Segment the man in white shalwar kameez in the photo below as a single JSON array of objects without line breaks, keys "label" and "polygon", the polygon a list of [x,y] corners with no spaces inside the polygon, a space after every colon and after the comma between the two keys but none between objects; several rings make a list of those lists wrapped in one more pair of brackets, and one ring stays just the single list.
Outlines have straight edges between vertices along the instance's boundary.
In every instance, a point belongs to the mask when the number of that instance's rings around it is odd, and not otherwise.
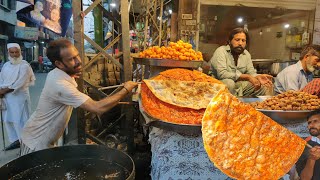
[{"label": "man in white shalwar kameez", "polygon": [[25,123],[28,119],[30,115],[30,103],[29,86],[34,84],[35,78],[34,74],[31,67],[27,61],[22,60],[21,51],[19,44],[15,43],[8,43],[7,46],[9,56],[8,57],[9,61],[4,64],[2,69],[0,73],[0,95],[6,107],[2,111],[3,119],[8,135],[9,140],[11,144],[4,150],[9,150],[21,147],[20,146],[20,134]]}]

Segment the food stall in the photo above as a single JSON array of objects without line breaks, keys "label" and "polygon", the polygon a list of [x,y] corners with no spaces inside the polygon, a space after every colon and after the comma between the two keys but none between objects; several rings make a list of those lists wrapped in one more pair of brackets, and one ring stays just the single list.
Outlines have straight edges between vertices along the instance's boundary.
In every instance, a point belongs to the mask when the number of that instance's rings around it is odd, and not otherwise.
[{"label": "food stall", "polygon": [[[134,63],[146,65],[150,72],[149,78],[145,79],[141,87],[141,91],[139,101],[139,108],[146,125],[150,128],[149,139],[151,146],[152,157],[151,164],[151,175],[152,179],[165,179],[176,178],[185,179],[189,178],[202,179],[206,179],[210,178],[217,179],[240,178],[239,174],[234,176],[218,163],[222,160],[217,160],[218,166],[215,166],[213,162],[219,154],[212,153],[208,148],[209,144],[205,145],[203,140],[209,136],[208,132],[203,132],[211,123],[203,125],[205,117],[213,114],[220,114],[216,110],[210,110],[209,106],[200,106],[201,103],[210,104],[204,99],[200,100],[196,98],[199,94],[207,92],[210,96],[211,104],[224,103],[225,101],[216,99],[219,93],[227,91],[224,85],[217,80],[196,70],[196,66],[192,67],[192,61],[180,60],[156,59],[145,57],[145,53],[141,53],[142,58],[134,58]],[[251,112],[265,119],[266,122],[259,126],[268,126],[270,129],[279,128],[277,132],[283,131],[287,133],[287,137],[282,133],[278,134],[272,130],[269,131],[275,133],[270,135],[281,139],[292,139],[293,143],[281,144],[278,148],[286,146],[298,147],[290,152],[294,159],[281,155],[283,161],[289,161],[284,170],[275,175],[279,178],[285,175],[294,164],[302,152],[305,146],[305,141],[300,138],[308,136],[308,130],[306,126],[306,116],[313,110],[319,108],[320,100],[316,96],[310,95],[301,92],[290,92],[272,97],[263,97],[237,98],[226,92],[230,96],[238,103],[239,108],[247,109]],[[227,121],[223,123],[226,127],[234,118],[236,122],[241,119],[225,114]],[[244,118],[249,123],[251,117],[256,115],[250,115]],[[214,115],[218,119],[225,113],[221,112],[222,115]],[[149,48],[156,53],[156,48]],[[196,89],[201,85],[201,91]],[[215,131],[212,127],[208,131]],[[263,141],[266,139],[260,138],[259,141]],[[267,121],[272,124],[267,125]]]},{"label": "food stall", "polygon": [[[129,37],[127,24],[129,19],[126,12],[128,5],[128,1],[122,0],[121,12],[124,26],[122,34],[115,38],[105,49],[109,48],[118,42],[122,35],[124,47],[122,53],[116,56],[111,56],[81,32],[76,31],[76,45],[82,57],[84,56],[83,37],[97,49],[102,51],[98,54],[104,56],[115,64],[119,64],[117,57],[122,57],[123,65],[118,66],[122,74],[124,81],[131,80],[146,80],[142,83],[138,101],[138,108],[144,121],[143,127],[148,132],[152,155],[151,164],[151,179],[223,179],[238,178],[245,174],[238,173],[234,175],[227,170],[231,166],[224,161],[231,158],[226,157],[218,159],[223,153],[232,156],[220,149],[222,154],[216,155],[214,151],[218,143],[213,145],[208,141],[204,142],[204,138],[217,139],[221,133],[211,125],[222,123],[218,117],[230,118],[239,116],[233,115],[229,117],[225,112],[239,112],[234,109],[242,109],[242,113],[251,113],[252,117],[258,117],[268,122],[268,131],[264,133],[271,136],[267,138],[279,137],[276,130],[283,132],[280,137],[297,140],[292,142],[284,141],[289,144],[279,142],[279,146],[274,148],[289,150],[281,153],[284,157],[286,153],[294,153],[294,159],[285,164],[286,169],[278,173],[276,177],[283,174],[298,156],[305,143],[295,135],[285,129],[288,129],[301,137],[308,136],[305,118],[311,109],[305,110],[294,109],[290,111],[261,108],[254,108],[245,103],[262,101],[264,97],[247,98],[236,98],[227,93],[221,82],[201,72],[201,66],[203,62],[202,53],[196,50],[202,47],[214,51],[210,43],[199,44],[199,39],[210,41],[210,34],[206,31],[198,31],[198,26],[202,27],[200,13],[196,19],[192,10],[183,15],[183,19],[179,24],[179,34],[188,41],[171,42],[167,47],[160,46],[163,40],[161,29],[162,17],[159,18],[160,28],[149,27],[147,22],[157,24],[157,18],[151,19],[157,16],[157,10],[149,11],[151,5],[147,3],[145,37],[143,46],[150,45],[152,41],[158,41],[158,46],[153,46],[140,53],[138,57],[133,58],[133,72],[131,68],[131,61],[128,53],[130,49],[125,47]],[[125,179],[132,179],[135,173],[134,169],[137,167],[130,156],[119,151],[107,148],[101,149],[93,149],[89,146],[78,147],[79,149],[58,149],[54,149],[38,153],[44,156],[43,161],[32,162],[31,167],[54,160],[47,155],[56,153],[60,155],[68,151],[71,155],[63,158],[75,157],[83,163],[88,163],[80,159],[90,157],[89,151],[98,154],[92,155],[93,161],[101,158],[125,166]],[[128,98],[125,105],[131,105],[122,109],[125,115],[118,118],[125,121],[123,129],[126,137],[126,149],[130,154],[134,149],[134,135],[132,107],[137,103]],[[25,171],[31,172],[29,167],[25,166],[17,170],[15,166],[20,161],[12,161],[1,173]],[[79,131],[79,139],[85,142],[86,138],[93,139],[99,144],[108,145],[92,135]],[[85,121],[90,115],[80,112],[77,118],[79,126],[84,127]],[[82,25],[78,18],[81,7],[75,10],[75,29],[82,29]],[[79,88],[86,89],[96,89],[85,81],[79,81]],[[208,20],[208,25],[219,25],[220,15]],[[113,171],[102,176],[103,179],[112,178],[115,173],[123,180],[123,175]],[[222,38],[226,34],[221,33],[216,36],[218,42],[223,45]],[[200,5],[210,2],[199,0],[196,9],[200,12]],[[193,7],[181,3],[181,17],[186,7]],[[210,117],[204,127],[202,123],[202,117]],[[23,162],[34,158],[35,154],[24,157]],[[226,106],[236,102],[237,108],[231,109]],[[205,100],[196,98],[200,93],[204,93]],[[221,105],[225,111],[217,111],[217,104]],[[233,140],[238,140],[234,134],[225,144]],[[86,67],[98,62],[93,60],[84,66]],[[223,26],[218,26],[226,33],[228,29]],[[151,33],[150,29],[158,29],[159,32]],[[196,48],[191,43],[195,38],[196,42]],[[299,148],[287,148],[285,146],[292,147],[297,144]],[[85,13],[89,12],[95,7],[91,6]],[[113,154],[116,159],[107,159]],[[209,32],[215,32],[215,28],[210,28]],[[68,166],[62,166],[63,170],[68,170]],[[173,100],[176,93],[180,98]],[[275,57],[269,57],[275,64]],[[59,162],[55,164],[49,164],[55,166],[60,166]],[[256,125],[253,120],[247,123]],[[213,105],[207,110],[207,104]],[[95,6],[101,1],[94,1]],[[97,163],[99,167],[106,164]],[[273,122],[268,117],[274,119],[277,123]],[[263,123],[259,123],[259,127],[263,127]],[[59,157],[57,161],[65,161]],[[114,23],[120,26],[118,20]],[[255,46],[251,46],[253,53]],[[235,127],[234,131],[241,131]],[[32,179],[34,174],[29,174]],[[186,94],[178,94],[182,91]],[[223,123],[228,125],[229,121]],[[270,135],[269,131],[275,133]],[[151,41],[147,40],[148,35]],[[250,115],[243,118],[250,118]]]},{"label": "food stall", "polygon": [[[142,84],[141,91],[141,95],[140,110],[147,124],[152,127],[149,136],[149,141],[151,145],[152,155],[152,160],[151,164],[152,168],[151,174],[152,178],[158,179],[174,177],[177,178],[208,178],[227,179],[227,176],[216,167],[210,162],[205,150],[203,142],[203,138],[208,138],[208,134],[203,135],[203,130],[205,127],[202,123],[202,133],[199,131],[201,127],[201,122],[197,116],[198,114],[203,123],[206,116],[204,110],[185,109],[181,107],[176,107],[163,101],[163,98],[158,98],[156,90],[150,90],[147,85],[149,80],[145,80],[146,84]],[[291,154],[289,159],[295,157],[291,164],[286,166],[286,172],[281,172],[282,177],[291,167],[299,157],[305,145],[303,140],[297,135],[303,136],[307,134],[307,129],[292,129],[289,132],[287,124],[294,124],[305,121],[306,116],[310,113],[313,108],[318,108],[319,100],[311,95],[310,97],[305,94],[297,95],[294,92],[292,96],[311,98],[305,101],[313,104],[317,104],[316,107],[309,108],[308,105],[300,105],[310,110],[292,110],[294,109],[279,110],[261,109],[257,106],[258,111],[251,107],[250,112],[257,114],[265,119],[261,122],[261,126],[267,126],[261,129],[262,130],[267,127],[272,129],[279,128],[274,130],[264,130],[267,134],[272,132],[275,133],[280,132],[280,129],[287,133],[273,134],[268,136],[275,138],[272,142],[279,143],[276,139],[287,140],[293,142],[292,146],[297,148],[287,153]],[[175,71],[179,74],[188,74],[180,69],[173,69],[162,72],[159,76],[155,76],[153,81],[155,81],[170,77],[175,77],[168,75],[170,71]],[[225,114],[227,120],[222,126],[231,126],[231,120],[242,122],[237,117],[233,118],[230,114]],[[248,109],[250,105],[245,104],[233,96],[238,103],[239,108]],[[218,119],[225,113],[215,110],[211,110],[211,114],[222,114],[215,117]],[[222,103],[225,101],[214,101],[215,97],[210,103]],[[291,146],[290,142],[285,142],[281,146]],[[224,88],[216,88],[215,98],[218,92]],[[269,103],[278,100],[272,99],[265,101]],[[221,156],[214,154],[208,154],[212,157]],[[299,145],[293,143],[301,141],[303,143]],[[242,118],[250,118],[255,115],[250,115]],[[240,133],[243,131],[238,131],[235,127],[234,131]],[[265,124],[268,120],[271,124],[269,125]],[[166,95],[170,96],[170,92],[166,92]],[[247,98],[241,100],[249,102]],[[264,137],[258,140],[265,141]],[[250,124],[248,120],[241,120],[245,121]],[[252,121],[257,121],[254,117]],[[282,155],[284,161],[286,157]],[[209,106],[205,109],[208,111]],[[187,102],[193,103],[191,100]],[[263,144],[258,145],[263,147]],[[299,152],[294,151],[299,149]],[[243,134],[247,136],[250,134]]]}]

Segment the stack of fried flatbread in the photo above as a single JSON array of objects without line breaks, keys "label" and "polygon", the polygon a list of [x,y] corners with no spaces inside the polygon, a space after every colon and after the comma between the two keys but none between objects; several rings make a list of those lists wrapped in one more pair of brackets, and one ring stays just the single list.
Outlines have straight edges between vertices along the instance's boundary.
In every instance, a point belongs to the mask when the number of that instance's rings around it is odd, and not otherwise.
[{"label": "stack of fried flatbread", "polygon": [[278,124],[268,117],[257,111],[252,107],[239,101],[238,99],[229,93],[223,92],[219,92],[211,101],[206,110],[202,122],[202,131],[204,146],[211,161],[223,172],[229,176],[236,179],[255,179],[260,180],[267,179],[274,180],[278,179],[288,172],[303,152],[306,142],[290,131]]},{"label": "stack of fried flatbread", "polygon": [[161,74],[150,80],[145,80],[141,87],[141,97],[144,110],[151,116],[157,119],[173,123],[184,124],[201,124],[201,120],[206,107],[218,91],[223,90],[227,91],[224,85],[219,81],[211,77],[197,71],[192,71],[184,69],[172,69],[159,73]]},{"label": "stack of fried flatbread", "polygon": [[214,84],[207,82],[186,81],[170,80],[144,80],[144,81],[148,87],[157,98],[162,101],[176,106],[189,108],[198,110],[201,109],[206,108],[210,101],[221,89],[226,86],[219,84]]}]

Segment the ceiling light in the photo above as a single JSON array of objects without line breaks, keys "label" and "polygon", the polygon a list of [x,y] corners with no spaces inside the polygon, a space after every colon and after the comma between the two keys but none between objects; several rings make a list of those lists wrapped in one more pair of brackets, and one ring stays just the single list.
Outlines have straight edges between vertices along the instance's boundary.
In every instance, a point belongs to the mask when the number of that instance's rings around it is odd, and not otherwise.
[{"label": "ceiling light", "polygon": [[284,28],[286,28],[286,29],[290,27],[290,24],[286,24],[285,23]]},{"label": "ceiling light", "polygon": [[169,10],[169,14],[172,14],[172,10],[170,8]]},{"label": "ceiling light", "polygon": [[111,3],[110,4],[111,7],[115,7],[117,5],[113,2]]},{"label": "ceiling light", "polygon": [[240,16],[237,20],[238,23],[242,23],[243,22],[243,18],[241,17]]}]

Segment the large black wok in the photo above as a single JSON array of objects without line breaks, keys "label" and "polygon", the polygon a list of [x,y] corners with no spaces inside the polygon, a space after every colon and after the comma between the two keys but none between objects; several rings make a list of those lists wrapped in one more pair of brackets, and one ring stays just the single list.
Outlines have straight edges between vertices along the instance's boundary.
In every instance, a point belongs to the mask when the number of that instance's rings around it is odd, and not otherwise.
[{"label": "large black wok", "polygon": [[117,179],[121,180],[125,179],[130,180],[134,179],[135,173],[135,169],[133,161],[128,155],[118,150],[109,148],[104,146],[94,145],[76,145],[72,146],[65,146],[42,150],[40,151],[34,152],[18,158],[6,164],[0,168],[0,175],[1,179],[46,179],[44,180],[55,179],[59,180],[66,179],[73,179],[77,180],[84,179],[88,179],[92,180],[99,179],[110,179],[114,180]]}]

